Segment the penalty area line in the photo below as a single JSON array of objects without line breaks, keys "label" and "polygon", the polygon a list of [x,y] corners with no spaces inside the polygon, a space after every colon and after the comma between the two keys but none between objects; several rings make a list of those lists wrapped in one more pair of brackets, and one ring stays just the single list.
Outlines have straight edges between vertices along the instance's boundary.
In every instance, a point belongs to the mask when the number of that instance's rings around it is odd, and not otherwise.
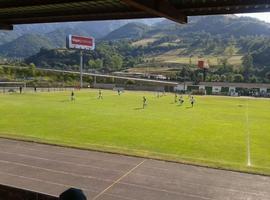
[{"label": "penalty area line", "polygon": [[92,199],[95,200],[97,199],[107,191],[115,185],[119,183],[120,181],[131,173],[140,166],[146,161],[146,159],[142,161],[141,162],[131,169],[126,173],[120,177],[120,178],[115,181],[109,186],[106,188],[101,192]]},{"label": "penalty area line", "polygon": [[250,142],[250,137],[249,122],[249,106],[248,101],[247,99],[246,106],[246,133],[247,149],[247,166],[251,166],[251,157]]}]

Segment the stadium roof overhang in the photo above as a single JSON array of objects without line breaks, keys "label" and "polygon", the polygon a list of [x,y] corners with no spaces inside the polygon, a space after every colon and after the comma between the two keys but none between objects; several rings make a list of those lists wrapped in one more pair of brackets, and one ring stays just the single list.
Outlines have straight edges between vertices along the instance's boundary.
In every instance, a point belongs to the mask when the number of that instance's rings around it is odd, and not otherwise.
[{"label": "stadium roof overhang", "polygon": [[14,24],[44,23],[53,22],[80,21],[102,20],[117,19],[152,18],[159,17],[164,17],[180,23],[187,23],[187,16],[204,15],[241,13],[260,12],[270,11],[270,0],[0,0],[0,29],[12,30]]}]

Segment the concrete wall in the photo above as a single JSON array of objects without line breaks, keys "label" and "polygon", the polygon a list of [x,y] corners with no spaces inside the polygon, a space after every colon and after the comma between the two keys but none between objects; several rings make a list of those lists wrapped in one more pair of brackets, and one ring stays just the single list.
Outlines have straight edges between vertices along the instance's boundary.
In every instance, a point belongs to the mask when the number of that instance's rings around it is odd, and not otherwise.
[{"label": "concrete wall", "polygon": [[127,85],[123,87],[127,90],[131,90],[146,91],[164,91],[165,89],[165,87],[161,86],[145,86],[141,85],[143,86],[131,85]]},{"label": "concrete wall", "polygon": [[180,84],[175,87],[174,88],[175,91],[183,91],[187,89],[185,85],[184,84]]},{"label": "concrete wall", "polygon": [[263,93],[267,93],[267,88],[260,88],[260,92]]},{"label": "concrete wall", "polygon": [[8,186],[2,185],[0,185],[0,200],[56,200],[60,199],[57,197],[55,197],[30,191],[16,188]]},{"label": "concrete wall", "polygon": [[105,89],[113,89],[115,86],[115,84],[109,84],[97,83],[93,85],[94,88]]},{"label": "concrete wall", "polygon": [[215,93],[220,93],[221,91],[221,86],[213,86],[212,88],[212,92]]},{"label": "concrete wall", "polygon": [[205,90],[205,86],[203,85],[199,85],[199,90]]},{"label": "concrete wall", "polygon": [[155,86],[147,85],[149,86],[145,85],[119,85],[116,87],[116,85],[114,84],[101,84],[100,83],[93,85],[94,88],[107,89],[111,89],[113,90],[115,88],[122,88],[125,90],[130,90],[147,91],[164,91],[165,87],[163,86]]}]

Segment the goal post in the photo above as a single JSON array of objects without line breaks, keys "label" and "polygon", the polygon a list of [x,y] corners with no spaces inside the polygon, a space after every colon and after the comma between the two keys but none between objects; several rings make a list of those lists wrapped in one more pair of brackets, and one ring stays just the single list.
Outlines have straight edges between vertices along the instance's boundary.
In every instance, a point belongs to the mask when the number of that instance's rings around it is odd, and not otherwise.
[{"label": "goal post", "polygon": [[26,82],[1,82],[0,80],[0,93],[13,92],[15,92],[20,90],[20,87],[26,89]]}]

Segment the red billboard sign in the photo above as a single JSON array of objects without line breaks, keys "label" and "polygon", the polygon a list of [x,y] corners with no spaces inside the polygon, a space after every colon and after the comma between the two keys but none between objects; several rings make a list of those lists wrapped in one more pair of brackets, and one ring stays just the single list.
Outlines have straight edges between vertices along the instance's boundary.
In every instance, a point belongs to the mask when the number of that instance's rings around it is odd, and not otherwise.
[{"label": "red billboard sign", "polygon": [[202,69],[203,67],[204,69],[204,61],[200,60],[198,62],[198,67]]},{"label": "red billboard sign", "polygon": [[67,38],[67,48],[74,49],[79,49],[90,50],[94,50],[95,48],[95,39],[92,37],[86,37],[71,35],[70,34]]},{"label": "red billboard sign", "polygon": [[208,62],[203,60],[199,60],[198,63],[198,67],[201,69],[208,69],[209,67],[209,66]]}]

